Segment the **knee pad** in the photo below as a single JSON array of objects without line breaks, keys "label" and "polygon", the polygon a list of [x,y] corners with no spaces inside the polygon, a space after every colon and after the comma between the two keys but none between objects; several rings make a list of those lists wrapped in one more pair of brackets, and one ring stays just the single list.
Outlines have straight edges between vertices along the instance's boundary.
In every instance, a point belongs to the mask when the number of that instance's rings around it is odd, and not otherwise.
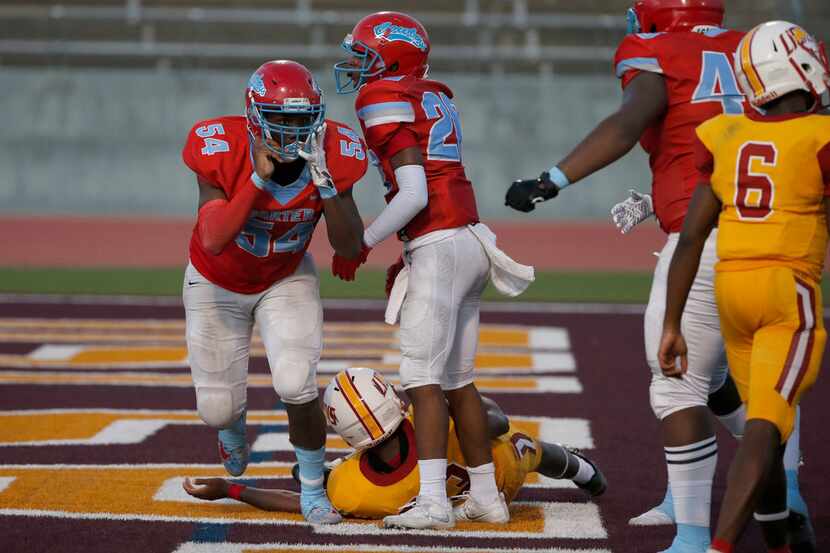
[{"label": "knee pad", "polygon": [[200,418],[208,425],[214,428],[227,428],[235,422],[241,414],[244,409],[244,405],[235,405],[232,392],[229,388],[213,387],[203,387],[197,389],[196,393],[197,397],[197,408]]},{"label": "knee pad", "polygon": [[272,376],[273,387],[284,403],[295,404],[303,404],[315,399],[318,395],[316,379],[316,370],[312,363],[306,360],[290,359],[281,359]]}]

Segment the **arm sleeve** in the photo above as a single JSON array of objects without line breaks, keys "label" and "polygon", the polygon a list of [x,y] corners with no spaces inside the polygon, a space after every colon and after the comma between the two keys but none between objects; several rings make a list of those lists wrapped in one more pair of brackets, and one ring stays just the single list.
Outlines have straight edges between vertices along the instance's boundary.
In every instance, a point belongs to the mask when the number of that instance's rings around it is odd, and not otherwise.
[{"label": "arm sleeve", "polygon": [[218,199],[207,202],[199,210],[197,220],[197,234],[202,245],[210,254],[219,255],[224,249],[239,233],[248,217],[259,192],[260,191],[250,179],[230,200]]},{"label": "arm sleeve", "polygon": [[624,89],[641,71],[664,74],[659,57],[651,41],[654,37],[660,35],[652,34],[628,35],[620,45],[615,55],[615,73]]},{"label": "arm sleeve", "polygon": [[819,164],[822,174],[824,185],[824,195],[830,197],[830,143],[827,143],[817,154]]},{"label": "arm sleeve", "polygon": [[424,167],[420,165],[405,165],[395,170],[395,176],[399,190],[382,212],[364,232],[364,241],[367,246],[373,247],[401,229],[413,219],[428,204],[428,195],[427,182]]}]

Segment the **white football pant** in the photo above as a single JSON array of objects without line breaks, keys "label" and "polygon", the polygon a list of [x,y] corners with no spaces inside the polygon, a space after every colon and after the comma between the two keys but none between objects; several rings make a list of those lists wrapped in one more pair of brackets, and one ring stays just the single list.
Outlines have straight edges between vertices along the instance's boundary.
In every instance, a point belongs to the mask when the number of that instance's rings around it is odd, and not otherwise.
[{"label": "white football pant", "polygon": [[660,253],[653,280],[649,300],[644,319],[645,350],[648,364],[653,372],[650,390],[651,406],[657,418],[661,420],[678,411],[695,406],[706,406],[709,394],[721,388],[726,380],[728,369],[714,291],[714,267],[717,261],[716,246],[718,229],[714,229],[706,241],[701,257],[699,268],[688,297],[681,322],[681,329],[688,346],[688,372],[681,378],[670,378],[663,375],[657,357],[664,319],[669,266],[679,238],[679,233],[669,234],[666,244]]},{"label": "white football pant", "polygon": [[405,254],[410,271],[406,292],[400,316],[401,384],[404,389],[437,384],[445,390],[459,389],[473,382],[473,369],[478,342],[480,298],[489,278],[490,262],[480,242],[466,226],[456,229],[436,231],[406,243]]},{"label": "white football pant", "polygon": [[277,282],[264,291],[256,294],[241,294],[229,291],[210,282],[189,263],[185,273],[183,297],[186,314],[186,335],[191,372],[196,392],[198,413],[205,423],[216,428],[226,428],[239,418],[246,406],[248,365],[253,324],[258,324],[272,375],[274,389],[285,404],[302,404],[317,398],[316,370],[322,347],[322,306],[319,294],[319,281],[310,255],[306,254],[294,274]]}]

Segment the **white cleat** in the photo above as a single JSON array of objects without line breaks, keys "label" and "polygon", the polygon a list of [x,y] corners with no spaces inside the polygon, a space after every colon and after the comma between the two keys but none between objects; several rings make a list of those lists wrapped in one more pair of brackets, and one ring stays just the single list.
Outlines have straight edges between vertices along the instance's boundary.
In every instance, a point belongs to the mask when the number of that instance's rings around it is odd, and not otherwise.
[{"label": "white cleat", "polygon": [[669,514],[662,510],[658,506],[638,516],[634,517],[629,520],[628,524],[634,526],[652,526],[671,525],[676,524],[674,520]]},{"label": "white cleat", "polygon": [[383,527],[388,528],[415,529],[449,529],[455,526],[455,520],[452,507],[449,500],[440,501],[427,496],[419,496],[405,507],[412,504],[411,508],[397,515],[386,516],[383,520]]},{"label": "white cleat", "polygon": [[462,503],[454,507],[453,511],[456,521],[481,522],[499,524],[504,524],[510,521],[510,513],[503,493],[499,494],[498,500],[489,504],[484,504],[480,503],[467,493],[460,497],[466,499]]}]

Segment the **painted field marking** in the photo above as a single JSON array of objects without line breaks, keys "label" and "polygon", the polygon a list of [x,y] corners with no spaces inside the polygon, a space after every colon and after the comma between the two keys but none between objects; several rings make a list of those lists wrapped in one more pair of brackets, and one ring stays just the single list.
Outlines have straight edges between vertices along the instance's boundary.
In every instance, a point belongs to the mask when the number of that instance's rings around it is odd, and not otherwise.
[{"label": "painted field marking", "polygon": [[[190,374],[178,373],[174,374],[143,372],[66,372],[37,370],[37,372],[19,371],[0,371],[0,384],[63,385],[90,385],[168,387],[189,388],[193,386]],[[576,377],[555,376],[538,378],[488,374],[475,380],[480,391],[490,393],[528,393],[532,394],[545,393],[577,394],[582,393],[583,387]],[[257,373],[248,375],[248,388],[273,388],[271,375]],[[318,377],[318,387],[323,388],[330,382],[330,377]],[[386,380],[395,386],[399,386],[399,378],[386,376]]]},{"label": "painted field marking", "polygon": [[187,542],[180,545],[173,553],[317,553],[436,553],[513,553],[586,553],[612,553],[609,549],[592,548],[588,549],[577,549],[554,547],[547,547],[543,549],[526,549],[508,548],[424,546],[396,545],[392,546],[363,543],[351,543],[347,545],[337,544],[306,544],[274,543],[250,544],[223,542],[221,543]]},{"label": "painted field marking", "polygon": [[15,481],[16,477],[0,477],[0,493],[1,493],[7,488],[8,488],[11,483]]}]

